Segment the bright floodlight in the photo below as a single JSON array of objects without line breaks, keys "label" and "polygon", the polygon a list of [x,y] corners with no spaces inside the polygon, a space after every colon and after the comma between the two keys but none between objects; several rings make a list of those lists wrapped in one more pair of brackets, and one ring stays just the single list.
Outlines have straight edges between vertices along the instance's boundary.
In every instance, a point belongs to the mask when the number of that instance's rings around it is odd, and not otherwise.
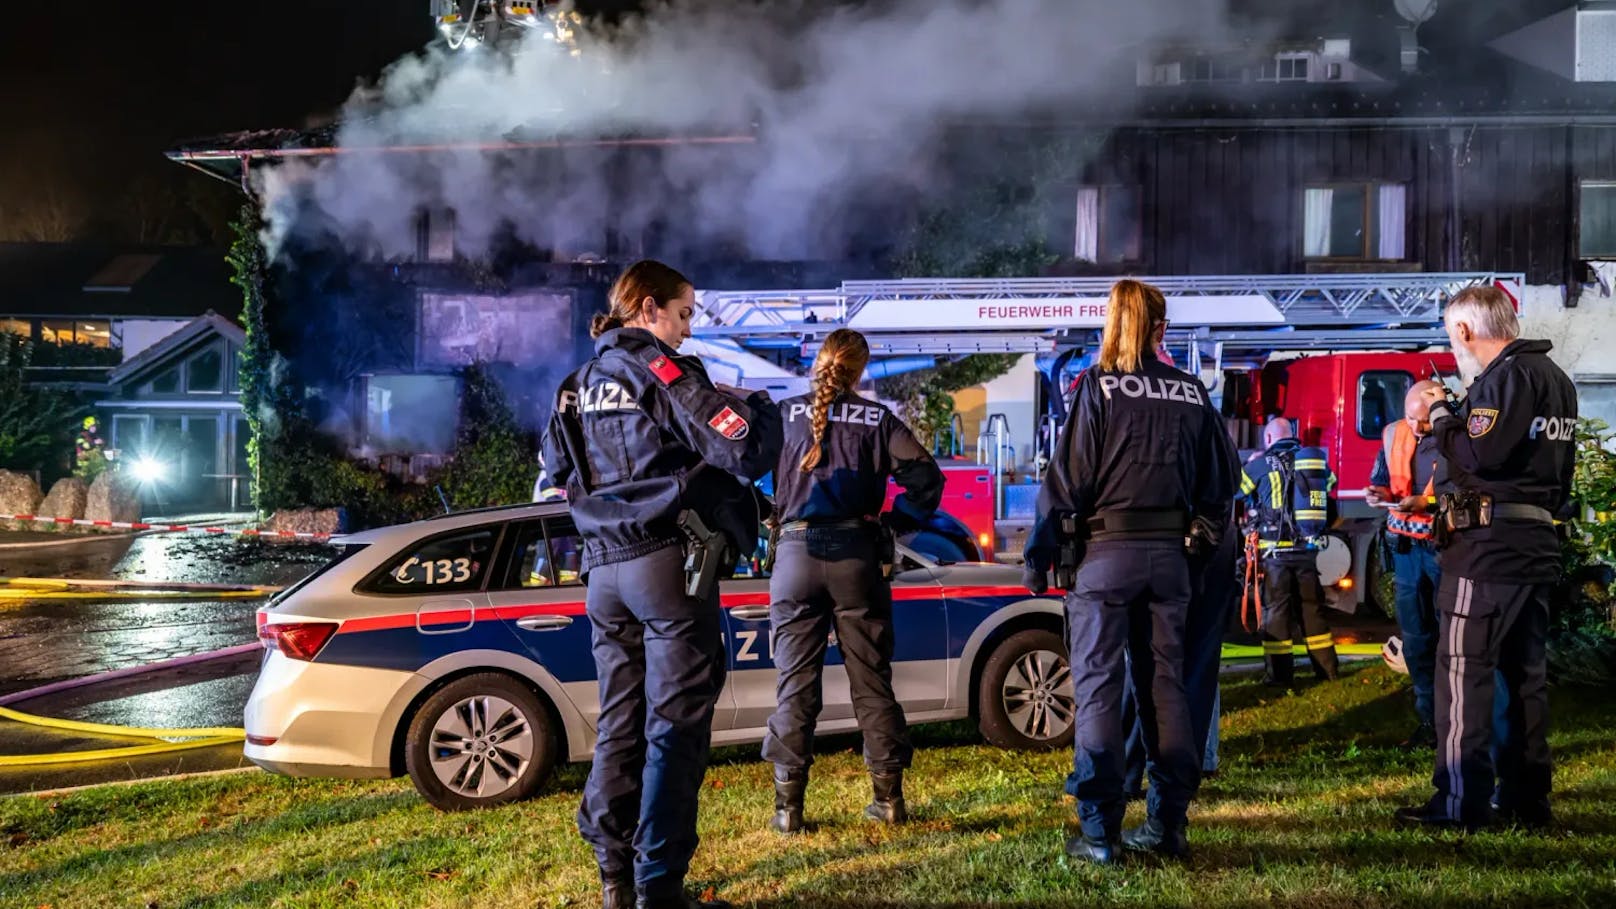
[{"label": "bright floodlight", "polygon": [[130,465],[131,475],[141,484],[153,484],[161,481],[167,472],[164,464],[150,457],[140,457]]}]

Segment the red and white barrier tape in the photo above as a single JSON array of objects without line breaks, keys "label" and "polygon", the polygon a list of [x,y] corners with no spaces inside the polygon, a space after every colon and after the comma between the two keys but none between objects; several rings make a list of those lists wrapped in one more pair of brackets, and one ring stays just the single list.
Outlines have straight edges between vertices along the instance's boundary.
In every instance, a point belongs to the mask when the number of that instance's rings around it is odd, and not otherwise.
[{"label": "red and white barrier tape", "polygon": [[119,522],[30,515],[0,515],[0,520],[5,520],[66,526],[77,526],[138,531],[200,533],[223,535],[231,535],[280,539],[329,540],[332,534],[265,530],[248,528],[242,529],[213,526],[168,525],[139,522]]}]

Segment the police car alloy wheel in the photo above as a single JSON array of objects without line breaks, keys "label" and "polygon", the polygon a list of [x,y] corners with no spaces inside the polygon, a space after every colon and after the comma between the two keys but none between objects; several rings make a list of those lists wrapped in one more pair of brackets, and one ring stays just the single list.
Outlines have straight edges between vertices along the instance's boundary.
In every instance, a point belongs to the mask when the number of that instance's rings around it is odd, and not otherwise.
[{"label": "police car alloy wheel", "polygon": [[979,728],[986,739],[995,746],[1018,749],[1040,749],[1071,746],[1076,705],[1068,659],[1061,636],[1048,630],[1030,629],[1010,635],[994,649],[984,665],[978,688]]},{"label": "police car alloy wheel", "polygon": [[549,713],[531,690],[517,680],[499,673],[480,673],[456,680],[429,697],[412,717],[405,742],[405,764],[413,783],[427,801],[442,810],[459,810],[497,805],[532,797],[549,774],[558,750]]}]

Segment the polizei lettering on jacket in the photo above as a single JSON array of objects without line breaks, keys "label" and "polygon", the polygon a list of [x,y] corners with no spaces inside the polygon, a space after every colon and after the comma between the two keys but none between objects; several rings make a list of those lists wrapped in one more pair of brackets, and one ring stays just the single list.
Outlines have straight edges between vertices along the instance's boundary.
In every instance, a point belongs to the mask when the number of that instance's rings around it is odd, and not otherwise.
[{"label": "polizei lettering on jacket", "polygon": [[1100,377],[1100,387],[1106,398],[1110,399],[1115,391],[1132,398],[1144,398],[1179,402],[1200,407],[1204,402],[1200,386],[1194,380],[1164,379],[1127,374],[1122,376],[1107,375]]},{"label": "polizei lettering on jacket", "polygon": [[1536,416],[1531,423],[1529,431],[1529,438],[1533,440],[1545,438],[1551,441],[1571,442],[1575,440],[1577,421],[1575,417],[1552,417]]},{"label": "polizei lettering on jacket", "polygon": [[[873,426],[879,425],[884,411],[878,407],[860,404],[843,403],[832,405],[828,410],[828,418],[831,422],[852,423]],[[806,403],[792,403],[787,409],[786,421],[795,422],[798,418],[809,414],[812,408]]]},{"label": "polizei lettering on jacket", "polygon": [[585,413],[634,411],[639,409],[637,401],[621,385],[613,381],[606,381],[585,388],[581,395],[581,408],[579,393],[564,389],[558,394],[558,408],[564,412],[574,412],[580,410]]}]

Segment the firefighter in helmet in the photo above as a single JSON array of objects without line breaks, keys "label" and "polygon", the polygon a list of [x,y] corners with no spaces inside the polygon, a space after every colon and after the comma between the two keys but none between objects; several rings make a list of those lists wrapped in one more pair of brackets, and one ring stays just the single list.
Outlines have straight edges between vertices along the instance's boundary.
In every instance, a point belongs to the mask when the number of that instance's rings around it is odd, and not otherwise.
[{"label": "firefighter in helmet", "polygon": [[1255,526],[1264,576],[1262,638],[1268,684],[1289,688],[1294,681],[1294,661],[1291,655],[1293,624],[1300,624],[1314,672],[1319,678],[1333,680],[1338,675],[1338,660],[1331,631],[1323,615],[1323,590],[1317,568],[1317,550],[1330,518],[1330,493],[1336,483],[1322,448],[1301,446],[1289,419],[1275,416],[1264,428],[1265,451],[1243,467],[1239,494],[1256,511]]}]

